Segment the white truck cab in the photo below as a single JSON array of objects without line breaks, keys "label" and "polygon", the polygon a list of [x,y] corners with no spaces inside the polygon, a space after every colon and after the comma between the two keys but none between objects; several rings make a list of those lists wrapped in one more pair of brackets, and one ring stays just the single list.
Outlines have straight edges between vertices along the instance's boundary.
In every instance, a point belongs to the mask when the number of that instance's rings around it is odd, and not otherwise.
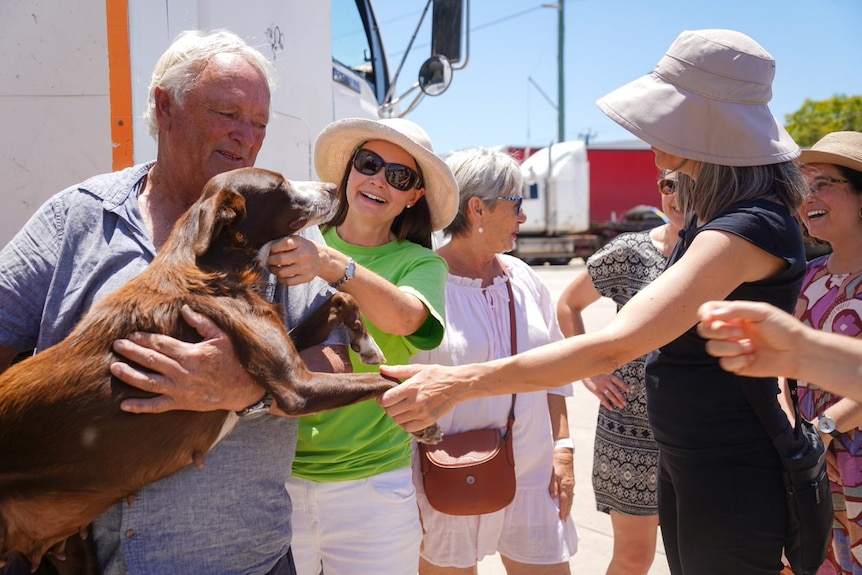
[{"label": "white truck cab", "polygon": [[[425,96],[444,92],[451,78],[454,63],[465,67],[467,56],[461,54],[461,41],[469,27],[469,0],[428,0],[421,18],[432,17],[432,57],[426,61],[408,90],[399,96],[391,82],[400,74],[391,69],[371,0],[160,0],[4,0],[0,5],[0,50],[5,62],[0,68],[0,124],[7,130],[0,142],[0,169],[4,205],[0,213],[0,246],[5,245],[45,199],[66,187],[91,176],[155,158],[156,146],[142,120],[151,74],[158,57],[181,31],[194,28],[204,30],[223,28],[238,34],[268,57],[278,70],[278,85],[272,99],[273,114],[256,165],[278,171],[292,179],[313,179],[312,147],[315,136],[334,119],[357,116],[375,118],[405,115]],[[405,97],[412,94],[414,99],[404,108]]]}]

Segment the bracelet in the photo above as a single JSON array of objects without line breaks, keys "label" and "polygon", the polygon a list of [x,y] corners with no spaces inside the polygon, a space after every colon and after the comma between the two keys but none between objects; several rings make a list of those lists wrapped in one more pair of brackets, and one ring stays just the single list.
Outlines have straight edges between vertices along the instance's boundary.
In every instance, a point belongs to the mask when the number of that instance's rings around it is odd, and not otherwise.
[{"label": "bracelet", "polygon": [[571,449],[573,452],[575,448],[573,440],[571,437],[558,439],[554,443],[554,450],[562,448]]},{"label": "bracelet", "polygon": [[347,264],[345,270],[344,276],[337,281],[330,284],[330,286],[337,289],[342,285],[354,277],[356,265],[354,259],[348,256]]}]

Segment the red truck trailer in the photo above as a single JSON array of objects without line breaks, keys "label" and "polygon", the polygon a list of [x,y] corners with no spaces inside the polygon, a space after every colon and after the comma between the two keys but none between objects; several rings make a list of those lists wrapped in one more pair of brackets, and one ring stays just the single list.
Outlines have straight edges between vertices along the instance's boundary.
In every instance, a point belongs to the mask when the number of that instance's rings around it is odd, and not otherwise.
[{"label": "red truck trailer", "polygon": [[500,147],[521,163],[525,182],[524,204],[527,220],[522,226],[514,254],[527,260],[566,263],[573,257],[587,257],[620,232],[646,229],[662,223],[659,194],[656,185],[658,174],[652,151],[643,141],[628,141],[586,145],[580,141],[564,142],[540,149],[518,146]]}]

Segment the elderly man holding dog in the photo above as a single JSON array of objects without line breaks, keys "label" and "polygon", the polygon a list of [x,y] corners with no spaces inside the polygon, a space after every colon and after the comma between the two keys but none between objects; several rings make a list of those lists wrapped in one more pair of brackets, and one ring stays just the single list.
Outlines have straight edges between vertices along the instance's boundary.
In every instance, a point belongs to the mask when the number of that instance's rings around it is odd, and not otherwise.
[{"label": "elderly man holding dog", "polygon": [[[5,370],[22,350],[41,351],[63,339],[92,304],[137,275],[151,262],[178,219],[200,195],[205,183],[215,174],[253,165],[265,137],[274,72],[266,58],[230,32],[182,33],[157,62],[150,88],[148,122],[158,144],[157,161],[92,178],[52,197],[0,253],[0,371]],[[294,572],[289,550],[291,504],[283,485],[290,472],[298,428],[295,418],[247,416],[208,454],[203,468],[189,467],[136,493],[133,501],[119,502],[92,525],[99,572],[112,574],[221,573],[285,574]],[[143,378],[150,382],[177,383],[193,397],[203,397],[200,391],[207,380],[224,379],[235,383],[230,397],[208,397],[208,403],[182,404],[183,408],[203,411],[219,409],[238,411],[257,405],[264,392],[253,384],[237,360],[226,336],[206,318],[190,311],[184,317],[205,339],[195,345],[144,336],[137,343],[156,345],[176,360],[166,366],[161,355],[124,340],[116,344],[116,350],[133,360],[140,360],[157,372]],[[276,288],[275,299],[284,305],[284,322],[293,325],[326,298],[329,287],[322,280],[291,288],[289,302],[284,288]],[[316,371],[344,371],[347,359],[345,342],[340,334],[302,354],[308,365]],[[177,398],[157,398],[155,405],[136,406],[138,410],[168,409]],[[145,387],[139,373],[119,367],[114,374]]]}]

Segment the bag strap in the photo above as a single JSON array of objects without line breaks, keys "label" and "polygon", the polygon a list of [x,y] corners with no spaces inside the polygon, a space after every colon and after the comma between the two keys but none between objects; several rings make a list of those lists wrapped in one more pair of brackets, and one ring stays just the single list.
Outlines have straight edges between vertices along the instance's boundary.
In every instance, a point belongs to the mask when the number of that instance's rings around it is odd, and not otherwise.
[{"label": "bag strap", "polygon": [[[515,313],[514,296],[510,278],[507,272],[506,283],[509,299],[510,336],[511,340],[511,356],[517,355],[517,335]],[[516,399],[516,394],[512,394],[512,403],[507,424],[508,431],[510,432],[514,422],[515,418],[514,412]],[[503,267],[504,271],[507,268]]]},{"label": "bag strap", "polygon": [[800,425],[801,419],[800,410],[798,404],[798,393],[797,386],[798,388],[797,380],[792,378],[786,378],[795,418],[794,425],[794,435],[799,438],[800,430]]},{"label": "bag strap", "polygon": [[[743,380],[740,384],[742,391],[770,438],[774,442],[781,435],[784,428],[765,407],[764,402],[754,400],[751,396],[755,393],[753,387]],[[797,380],[788,378],[787,381],[795,416],[795,421],[793,429],[794,437],[798,439],[800,436],[800,413],[798,403]]]}]

